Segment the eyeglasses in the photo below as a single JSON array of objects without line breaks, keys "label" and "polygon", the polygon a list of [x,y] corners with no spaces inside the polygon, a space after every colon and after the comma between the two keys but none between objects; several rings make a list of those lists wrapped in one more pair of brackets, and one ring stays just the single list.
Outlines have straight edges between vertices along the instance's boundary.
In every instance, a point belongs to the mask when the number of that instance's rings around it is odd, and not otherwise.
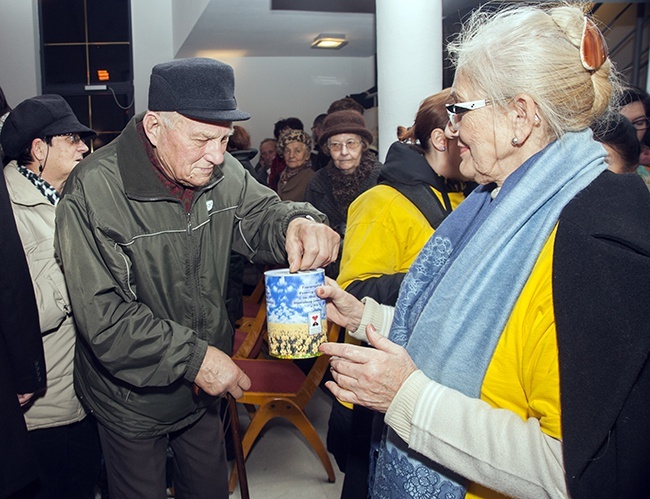
[{"label": "eyeglasses", "polygon": [[341,151],[344,146],[350,151],[355,151],[361,146],[361,142],[353,140],[349,140],[344,143],[338,142],[328,142],[328,148],[332,151],[337,152]]},{"label": "eyeglasses", "polygon": [[65,134],[55,135],[56,136],[65,138],[65,139],[73,145],[78,145],[82,140],[81,136],[79,134],[75,133],[69,133]]},{"label": "eyeglasses", "polygon": [[650,119],[645,117],[634,120],[632,123],[636,130],[641,131],[648,129],[650,126]]},{"label": "eyeglasses", "polygon": [[580,56],[583,67],[589,71],[594,71],[601,67],[603,63],[607,60],[608,54],[608,49],[606,41],[601,31],[591,19],[585,16],[584,19],[583,31],[580,46]]},{"label": "eyeglasses", "polygon": [[456,130],[459,128],[462,115],[467,112],[485,107],[492,103],[487,99],[479,100],[459,103],[451,104],[447,104],[446,107],[450,122],[453,129]]}]

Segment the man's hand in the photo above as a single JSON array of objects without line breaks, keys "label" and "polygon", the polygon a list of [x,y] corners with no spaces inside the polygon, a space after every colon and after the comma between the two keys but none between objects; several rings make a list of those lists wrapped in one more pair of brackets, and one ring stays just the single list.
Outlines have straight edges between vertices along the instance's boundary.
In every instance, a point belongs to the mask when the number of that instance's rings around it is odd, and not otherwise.
[{"label": "man's hand", "polygon": [[305,218],[300,217],[292,219],[288,226],[286,236],[286,248],[290,271],[307,270],[325,266],[337,259],[340,245],[340,236],[328,226]]},{"label": "man's hand", "polygon": [[249,378],[232,360],[229,356],[212,346],[208,346],[206,354],[194,382],[197,386],[207,393],[214,396],[220,396],[226,393],[230,393],[233,397],[238,398],[242,396],[244,391],[250,388],[251,382]]}]

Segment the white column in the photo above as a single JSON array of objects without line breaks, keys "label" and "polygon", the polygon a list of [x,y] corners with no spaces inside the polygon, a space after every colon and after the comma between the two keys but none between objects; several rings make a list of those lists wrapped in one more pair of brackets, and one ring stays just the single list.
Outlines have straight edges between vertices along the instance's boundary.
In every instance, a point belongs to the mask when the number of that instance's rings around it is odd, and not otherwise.
[{"label": "white column", "polygon": [[396,130],[399,125],[408,126],[412,124],[419,105],[428,96],[442,89],[442,0],[376,0],[377,62],[378,108],[378,144],[380,161],[384,161],[387,150],[396,139]]},{"label": "white column", "polygon": [[31,1],[0,0],[0,61],[2,61],[2,69],[0,73],[0,83],[8,103],[13,108],[24,100],[35,96],[41,93],[40,62],[40,52],[39,48],[40,36],[38,28],[38,8],[35,0]]},{"label": "white column", "polygon": [[146,111],[148,103],[148,91],[151,69],[157,64],[174,59],[175,53],[173,49],[173,38],[172,33],[175,29],[172,0],[138,0],[131,3],[132,41],[134,76],[134,91],[135,113]]}]

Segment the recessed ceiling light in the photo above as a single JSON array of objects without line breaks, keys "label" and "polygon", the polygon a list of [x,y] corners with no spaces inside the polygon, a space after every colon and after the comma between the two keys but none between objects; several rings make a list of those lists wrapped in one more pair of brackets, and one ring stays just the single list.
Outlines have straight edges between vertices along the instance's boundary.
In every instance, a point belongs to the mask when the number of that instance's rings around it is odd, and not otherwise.
[{"label": "recessed ceiling light", "polygon": [[311,48],[328,49],[339,49],[348,43],[344,34],[319,34],[314,40],[311,45]]}]

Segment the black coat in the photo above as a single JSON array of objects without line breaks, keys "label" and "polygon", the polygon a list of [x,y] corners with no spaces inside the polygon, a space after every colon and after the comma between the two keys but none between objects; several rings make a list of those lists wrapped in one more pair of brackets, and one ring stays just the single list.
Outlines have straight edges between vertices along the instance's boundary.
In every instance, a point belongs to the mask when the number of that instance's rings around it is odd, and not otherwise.
[{"label": "black coat", "polygon": [[564,465],[571,498],[637,498],[650,496],[650,322],[647,317],[650,306],[650,195],[638,175],[617,175],[606,171],[572,201],[561,213],[555,245],[553,268],[553,291],[559,354]]},{"label": "black coat", "polygon": [[22,410],[17,399],[17,393],[32,393],[46,386],[46,372],[38,313],[32,283],[20,238],[17,231],[3,175],[0,174],[0,382],[0,498],[5,498],[37,478],[36,464],[29,442]]}]

